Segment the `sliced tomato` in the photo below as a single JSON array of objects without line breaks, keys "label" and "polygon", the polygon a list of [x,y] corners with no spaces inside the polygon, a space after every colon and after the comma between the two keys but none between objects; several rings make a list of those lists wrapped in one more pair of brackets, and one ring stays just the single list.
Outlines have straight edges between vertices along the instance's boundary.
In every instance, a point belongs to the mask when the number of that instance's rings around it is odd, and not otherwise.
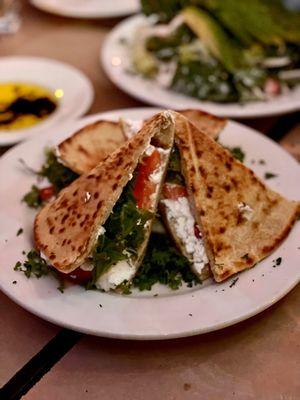
[{"label": "sliced tomato", "polygon": [[268,78],[265,83],[264,88],[265,93],[271,96],[275,96],[280,94],[281,90],[281,86],[279,81],[273,78]]},{"label": "sliced tomato", "polygon": [[151,209],[152,202],[151,195],[155,192],[156,186],[157,185],[150,181],[146,181],[144,187],[142,197],[138,200],[137,205],[140,209],[141,208],[148,210]]},{"label": "sliced tomato", "polygon": [[54,191],[54,187],[52,186],[48,186],[50,187],[44,187],[46,188],[39,189],[39,196],[42,201],[46,201],[50,199],[50,198],[54,196],[55,192]]},{"label": "sliced tomato", "polygon": [[161,160],[159,152],[157,149],[155,149],[150,156],[149,155],[143,164],[146,171],[147,176],[148,176],[152,173],[159,167]]},{"label": "sliced tomato", "polygon": [[62,278],[79,285],[84,284],[92,278],[92,271],[88,271],[84,270],[79,267],[78,268],[70,273],[66,274],[63,273],[61,274]]},{"label": "sliced tomato", "polygon": [[138,173],[133,191],[133,194],[137,202],[137,206],[140,208],[144,208],[148,209],[151,205],[150,196],[154,193],[155,189],[155,184],[149,180],[149,176],[159,167],[161,161],[159,152],[155,149],[150,156],[144,158],[143,162],[139,168]]},{"label": "sliced tomato", "polygon": [[181,197],[187,197],[187,192],[185,187],[177,184],[167,183],[165,183],[163,187],[163,197],[167,199],[175,200]]}]

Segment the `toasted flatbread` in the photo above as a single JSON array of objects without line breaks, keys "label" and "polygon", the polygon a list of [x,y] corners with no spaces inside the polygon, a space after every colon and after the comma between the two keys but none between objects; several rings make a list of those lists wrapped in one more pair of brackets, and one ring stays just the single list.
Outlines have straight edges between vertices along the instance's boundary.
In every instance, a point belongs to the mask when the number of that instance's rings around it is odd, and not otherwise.
[{"label": "toasted flatbread", "polygon": [[101,120],[86,126],[58,145],[58,155],[65,165],[78,174],[88,172],[124,143],[126,139],[120,124],[116,122]]},{"label": "toasted flatbread", "polygon": [[227,119],[216,116],[205,112],[200,110],[192,109],[188,109],[184,110],[177,111],[186,117],[189,121],[195,125],[197,129],[205,133],[213,139],[217,139],[222,130],[224,129],[227,123]]},{"label": "toasted flatbread", "polygon": [[[86,126],[58,145],[57,149],[58,155],[62,162],[73,171],[79,174],[88,172],[124,143],[129,137],[126,136],[125,121],[121,119],[119,122],[105,121],[101,120]],[[179,111],[184,115],[198,128],[213,138],[217,138],[220,133],[226,125],[226,119],[217,117],[202,111],[190,109]]]},{"label": "toasted flatbread", "polygon": [[83,174],[69,186],[62,190],[56,200],[48,204],[40,211],[35,220],[34,229],[34,237],[37,248],[47,257],[55,268],[64,273],[72,272],[86,260],[97,242],[99,230],[106,221],[122,192],[124,187],[131,178],[134,171],[143,154],[150,143],[166,149],[171,148],[174,136],[174,124],[172,115],[166,111],[155,116],[144,125],[141,131],[88,173]]},{"label": "toasted flatbread", "polygon": [[296,219],[299,211],[299,202],[291,201],[270,189],[247,167],[232,157],[230,153],[207,135],[200,131],[183,116],[176,114],[176,135],[189,196],[194,208],[197,221],[201,229],[212,273],[217,283],[240,271],[250,268],[267,256],[286,238]]}]

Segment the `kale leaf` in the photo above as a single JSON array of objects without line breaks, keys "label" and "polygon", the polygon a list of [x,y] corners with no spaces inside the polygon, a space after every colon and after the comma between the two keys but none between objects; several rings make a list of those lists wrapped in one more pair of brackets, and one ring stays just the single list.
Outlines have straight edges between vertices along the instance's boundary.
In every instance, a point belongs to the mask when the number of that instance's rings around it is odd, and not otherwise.
[{"label": "kale leaf", "polygon": [[67,167],[62,164],[57,158],[53,149],[46,149],[45,153],[46,155],[46,161],[37,175],[47,178],[54,187],[54,191],[57,192],[64,188],[74,181],[74,180],[78,178],[78,174],[77,174]]},{"label": "kale leaf", "polygon": [[145,290],[150,290],[155,283],[160,283],[165,285],[174,290],[178,289],[184,281],[191,287],[194,285],[201,284],[201,282],[197,276],[191,271],[189,260],[179,252],[166,234],[152,233],[143,262],[137,274],[133,280],[133,286],[142,291]]},{"label": "kale leaf", "polygon": [[14,270],[23,272],[27,278],[34,276],[40,279],[42,276],[46,276],[50,274],[55,277],[59,281],[59,285],[57,289],[63,293],[64,287],[64,282],[60,275],[49,265],[45,259],[41,257],[40,253],[37,250],[33,249],[27,253],[26,259],[23,263],[19,261],[15,264]]},{"label": "kale leaf", "polygon": [[23,263],[19,262],[16,265],[14,269],[17,271],[23,271],[27,278],[30,278],[32,274],[38,278],[49,274],[49,267],[46,261],[40,256],[39,252],[35,250],[30,250],[27,255],[27,258]]},{"label": "kale leaf", "polygon": [[174,145],[171,152],[169,161],[167,169],[166,182],[182,185],[185,185],[184,179],[181,172],[181,163],[180,154],[178,148]]},{"label": "kale leaf", "polygon": [[[51,149],[46,149],[45,153],[46,157],[46,160],[41,169],[36,173],[39,177],[47,178],[49,182],[53,185],[53,189],[54,193],[57,193],[78,178],[79,175],[74,172],[70,169],[63,165],[57,158],[54,151]],[[43,204],[43,200],[40,195],[40,189],[35,185],[33,185],[28,193],[26,193],[22,199],[29,207],[38,209]]]},{"label": "kale leaf", "polygon": [[39,190],[37,186],[33,185],[32,184],[31,190],[27,193],[26,193],[22,199],[22,201],[26,203],[30,208],[38,208],[42,205],[42,201],[39,195]]},{"label": "kale leaf", "polygon": [[232,156],[238,160],[243,163],[245,158],[245,152],[240,148],[242,147],[225,147],[232,155]]},{"label": "kale leaf", "polygon": [[133,197],[131,182],[128,183],[108,219],[104,225],[105,233],[100,235],[96,246],[92,255],[92,262],[94,266],[92,281],[88,283],[88,288],[92,287],[99,277],[113,265],[122,260],[135,257],[140,246],[143,242],[145,237],[145,225],[153,216],[153,214],[137,207],[135,198]]}]

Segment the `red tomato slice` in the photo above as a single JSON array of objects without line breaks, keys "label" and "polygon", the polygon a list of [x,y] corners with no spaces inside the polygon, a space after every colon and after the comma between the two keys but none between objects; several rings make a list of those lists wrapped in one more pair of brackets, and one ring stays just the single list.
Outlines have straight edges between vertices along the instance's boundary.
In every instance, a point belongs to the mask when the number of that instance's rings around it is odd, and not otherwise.
[{"label": "red tomato slice", "polygon": [[42,201],[44,201],[48,200],[52,197],[53,197],[55,193],[54,191],[54,187],[52,186],[48,186],[50,187],[44,187],[46,188],[39,189],[39,196]]},{"label": "red tomato slice", "polygon": [[180,185],[168,183],[165,183],[163,187],[163,197],[167,199],[175,200],[181,197],[187,197],[187,192],[185,187]]},{"label": "red tomato slice", "polygon": [[140,165],[133,192],[133,194],[137,202],[138,208],[149,208],[151,205],[150,198],[151,194],[153,194],[155,190],[155,184],[149,181],[149,176],[159,167],[160,163],[160,156],[159,151],[155,149],[150,156],[144,158],[143,163]]},{"label": "red tomato slice", "polygon": [[79,285],[84,284],[89,280],[92,278],[92,271],[88,271],[82,270],[79,266],[78,268],[70,273],[66,274],[63,273],[61,274],[62,278]]},{"label": "red tomato slice", "polygon": [[274,96],[280,94],[281,90],[281,86],[279,81],[275,79],[271,78],[268,78],[265,83],[264,88],[265,93],[266,93],[269,95]]},{"label": "red tomato slice", "polygon": [[146,180],[144,184],[142,196],[140,198],[137,202],[137,204],[138,208],[142,208],[148,210],[151,208],[152,203],[151,199],[151,195],[155,192],[156,186],[153,182]]}]

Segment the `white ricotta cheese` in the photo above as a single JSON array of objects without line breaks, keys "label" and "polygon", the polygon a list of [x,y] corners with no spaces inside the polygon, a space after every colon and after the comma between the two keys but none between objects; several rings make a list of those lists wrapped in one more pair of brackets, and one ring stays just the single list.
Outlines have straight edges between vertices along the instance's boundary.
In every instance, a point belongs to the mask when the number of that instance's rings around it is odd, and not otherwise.
[{"label": "white ricotta cheese", "polygon": [[40,252],[40,257],[44,259],[47,263],[47,264],[52,265],[52,264],[49,258],[41,251]]},{"label": "white ricotta cheese", "polygon": [[93,266],[92,262],[87,260],[88,261],[86,261],[80,266],[80,270],[81,269],[84,271],[92,271],[94,268],[94,264]]},{"label": "white ricotta cheese", "polygon": [[253,212],[253,210],[250,206],[243,202],[239,203],[238,204],[238,209],[240,213],[245,219],[250,220],[252,216]]},{"label": "white ricotta cheese", "polygon": [[67,167],[67,166],[63,160],[62,161],[60,151],[58,146],[55,146],[54,149],[54,153],[57,158],[61,164]]},{"label": "white ricotta cheese", "polygon": [[109,270],[100,276],[96,283],[96,287],[105,291],[113,290],[125,281],[131,281],[135,274],[136,268],[131,265],[130,264],[129,260],[123,260],[112,266]]},{"label": "white ricotta cheese", "polygon": [[194,225],[195,227],[195,220],[191,212],[191,211],[187,197],[181,197],[175,200],[166,199],[161,201],[166,206],[167,214],[167,218],[175,229],[179,240],[181,241],[185,248],[187,257],[192,264],[193,271],[198,275],[200,275],[204,267],[209,262],[205,250],[203,240],[195,236]]},{"label": "white ricotta cheese", "polygon": [[98,236],[103,235],[106,231],[104,227],[102,226],[100,226],[97,233],[97,237],[100,237]]},{"label": "white ricotta cheese", "polygon": [[155,184],[159,184],[161,180],[163,174],[164,168],[164,163],[161,163],[159,167],[149,175],[149,180]]},{"label": "white ricotta cheese", "polygon": [[153,145],[149,144],[145,151],[145,155],[150,156],[153,152],[155,149],[155,147]]}]

